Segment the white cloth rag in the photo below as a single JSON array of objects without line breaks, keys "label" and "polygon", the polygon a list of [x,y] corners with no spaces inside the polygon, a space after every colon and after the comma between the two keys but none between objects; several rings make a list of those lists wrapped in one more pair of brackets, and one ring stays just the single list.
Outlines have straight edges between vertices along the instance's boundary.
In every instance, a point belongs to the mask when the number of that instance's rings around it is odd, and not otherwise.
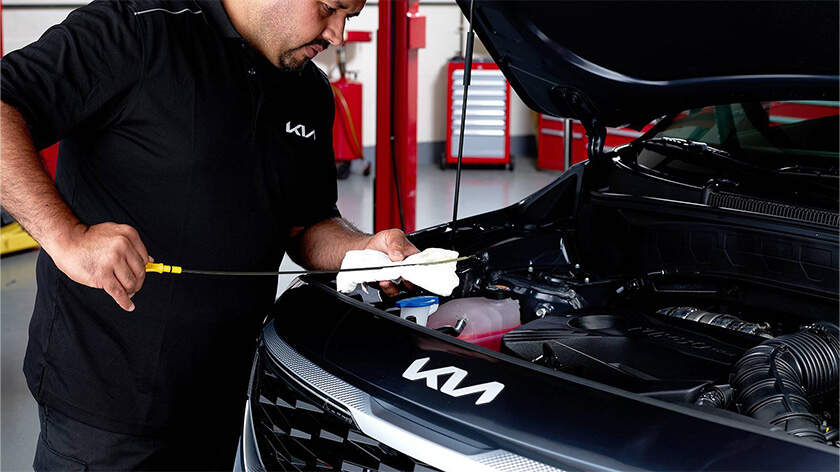
[{"label": "white cloth rag", "polygon": [[441,296],[449,296],[459,283],[459,279],[456,273],[456,262],[417,266],[401,267],[407,264],[444,261],[458,258],[459,252],[437,248],[429,248],[421,252],[410,256],[399,262],[391,261],[387,254],[374,250],[351,250],[346,253],[341,265],[341,269],[372,267],[388,267],[383,269],[345,272],[339,272],[336,279],[337,288],[340,292],[347,293],[351,292],[361,283],[389,280],[395,281],[401,277],[405,280],[424,289]]}]

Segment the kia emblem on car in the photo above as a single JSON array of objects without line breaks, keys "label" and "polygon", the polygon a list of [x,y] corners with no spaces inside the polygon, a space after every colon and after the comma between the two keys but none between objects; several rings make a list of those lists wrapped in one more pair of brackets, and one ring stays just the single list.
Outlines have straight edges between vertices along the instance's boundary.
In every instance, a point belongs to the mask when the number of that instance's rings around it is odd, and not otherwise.
[{"label": "kia emblem on car", "polygon": [[425,379],[427,387],[438,390],[438,376],[450,375],[439,391],[453,397],[459,397],[481,392],[481,394],[475,402],[476,405],[486,404],[494,400],[504,387],[502,383],[496,381],[458,388],[461,383],[469,373],[462,369],[452,366],[433,369],[422,372],[420,370],[431,358],[426,357],[414,361],[406,370],[402,375],[403,378],[414,381],[415,380]]}]

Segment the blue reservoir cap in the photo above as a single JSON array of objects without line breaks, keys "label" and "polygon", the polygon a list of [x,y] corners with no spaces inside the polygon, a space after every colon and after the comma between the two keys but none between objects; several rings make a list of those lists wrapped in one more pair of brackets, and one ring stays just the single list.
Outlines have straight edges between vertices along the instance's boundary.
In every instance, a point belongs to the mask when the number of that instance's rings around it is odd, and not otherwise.
[{"label": "blue reservoir cap", "polygon": [[413,297],[400,300],[396,302],[396,305],[400,307],[422,307],[431,306],[439,303],[438,297],[434,296],[419,296],[417,297]]}]

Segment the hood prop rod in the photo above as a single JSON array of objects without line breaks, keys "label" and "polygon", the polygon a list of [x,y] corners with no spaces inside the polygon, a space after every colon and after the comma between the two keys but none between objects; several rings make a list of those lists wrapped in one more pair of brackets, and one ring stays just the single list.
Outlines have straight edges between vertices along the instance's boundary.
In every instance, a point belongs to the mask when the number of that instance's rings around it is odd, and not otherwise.
[{"label": "hood prop rod", "polygon": [[468,89],[470,84],[474,41],[473,13],[475,0],[471,0],[470,4],[469,21],[469,30],[467,34],[465,56],[465,65],[463,77],[463,96],[461,118],[458,151],[456,179],[452,220],[453,226],[457,222],[457,218],[459,199],[460,184],[462,165],[465,125],[467,110]]}]

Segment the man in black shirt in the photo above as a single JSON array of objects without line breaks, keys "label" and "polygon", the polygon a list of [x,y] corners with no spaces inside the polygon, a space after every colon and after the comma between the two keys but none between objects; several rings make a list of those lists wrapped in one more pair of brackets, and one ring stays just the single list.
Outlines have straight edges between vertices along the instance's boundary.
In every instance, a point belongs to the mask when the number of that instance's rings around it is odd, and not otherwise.
[{"label": "man in black shirt", "polygon": [[[274,299],[277,278],[146,277],[145,264],[155,259],[191,268],[254,271],[276,270],[286,251],[301,265],[312,268],[337,268],[347,249],[380,249],[396,261],[418,251],[398,229],[367,236],[354,228],[338,214],[331,138],[333,100],[327,78],[309,60],[331,44],[341,44],[346,19],[359,13],[365,0],[133,0],[95,2],[74,12],[32,44],[2,59],[2,204],[42,246],[37,265],[38,288],[24,368],[29,387],[39,404],[42,424],[35,464],[36,469],[230,468],[233,462],[250,365],[260,324]],[[55,185],[39,163],[35,150],[61,140]],[[386,282],[382,288],[392,293],[396,287]]]}]

